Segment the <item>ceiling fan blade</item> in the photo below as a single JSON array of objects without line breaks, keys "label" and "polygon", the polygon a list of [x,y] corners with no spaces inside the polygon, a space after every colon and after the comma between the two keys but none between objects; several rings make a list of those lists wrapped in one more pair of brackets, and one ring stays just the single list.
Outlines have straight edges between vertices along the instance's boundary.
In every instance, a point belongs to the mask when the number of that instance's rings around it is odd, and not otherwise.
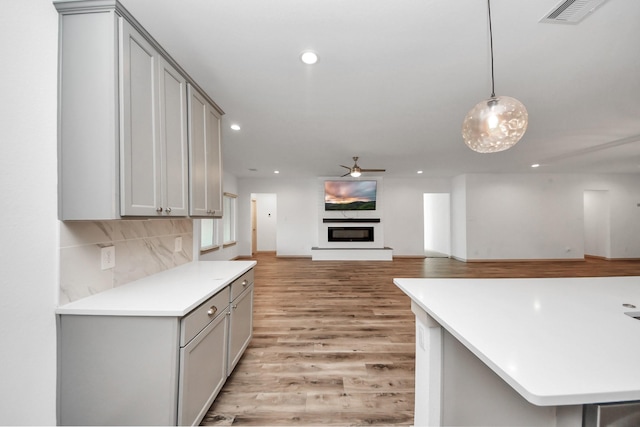
[{"label": "ceiling fan blade", "polygon": [[361,168],[361,172],[384,172],[387,170],[385,169],[365,169]]},{"label": "ceiling fan blade", "polygon": [[346,174],[339,176],[341,177],[345,177],[351,174],[349,173],[351,172],[347,172]]},{"label": "ceiling fan blade", "polygon": [[342,165],[338,165],[340,166],[347,169],[351,170],[351,167],[349,167]]}]

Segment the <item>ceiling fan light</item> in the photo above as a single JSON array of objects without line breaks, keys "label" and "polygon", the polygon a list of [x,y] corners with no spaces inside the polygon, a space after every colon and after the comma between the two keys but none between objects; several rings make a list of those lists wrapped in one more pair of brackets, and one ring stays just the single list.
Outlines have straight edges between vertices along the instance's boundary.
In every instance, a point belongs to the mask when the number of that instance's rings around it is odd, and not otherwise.
[{"label": "ceiling fan light", "polygon": [[350,173],[350,176],[356,178],[361,176],[361,170],[359,167],[355,166],[356,167],[353,167]]},{"label": "ceiling fan light", "polygon": [[497,96],[480,102],[467,113],[462,126],[462,134],[465,144],[474,151],[481,153],[495,153],[511,148],[521,139],[527,129],[528,121],[528,113],[524,105],[515,98],[504,96]]}]

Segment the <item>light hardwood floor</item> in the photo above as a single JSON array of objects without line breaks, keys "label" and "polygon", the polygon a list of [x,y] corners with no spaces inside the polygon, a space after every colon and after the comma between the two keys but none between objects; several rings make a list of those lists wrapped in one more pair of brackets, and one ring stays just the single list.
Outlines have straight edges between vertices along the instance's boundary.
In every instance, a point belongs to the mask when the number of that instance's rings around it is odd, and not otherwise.
[{"label": "light hardwood floor", "polygon": [[413,421],[414,395],[414,318],[410,308],[410,301],[391,281],[396,277],[555,277],[640,275],[640,261],[609,261],[589,258],[584,261],[465,263],[445,258],[401,259],[374,262],[354,261],[312,261],[306,258],[277,258],[271,254],[257,254],[256,259],[254,301],[254,337],[240,362],[203,420],[202,425],[256,425],[265,426],[288,425],[411,425]]}]

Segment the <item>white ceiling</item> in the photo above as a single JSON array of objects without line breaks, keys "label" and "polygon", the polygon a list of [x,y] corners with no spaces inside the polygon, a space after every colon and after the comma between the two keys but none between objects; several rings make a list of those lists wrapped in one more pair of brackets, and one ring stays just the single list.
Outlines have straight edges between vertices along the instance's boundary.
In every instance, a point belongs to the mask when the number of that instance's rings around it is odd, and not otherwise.
[{"label": "white ceiling", "polygon": [[[640,0],[610,0],[577,25],[539,23],[561,0],[495,0],[491,2],[494,42],[496,95],[513,96],[525,104],[529,114],[529,128],[520,142],[508,151],[492,154],[477,154],[466,147],[461,136],[461,124],[467,111],[490,94],[489,38],[486,0],[122,0],[120,1],[223,109],[223,151],[226,170],[239,177],[268,177],[277,169],[282,177],[337,176],[347,171],[338,165],[352,165],[351,156],[359,156],[361,168],[387,168],[386,177],[448,176],[477,172],[539,173],[543,172],[640,173]],[[311,67],[300,62],[299,54],[308,48],[318,52],[321,61]],[[242,131],[231,131],[229,124],[238,122]],[[532,171],[531,163],[541,163],[541,167]]]}]

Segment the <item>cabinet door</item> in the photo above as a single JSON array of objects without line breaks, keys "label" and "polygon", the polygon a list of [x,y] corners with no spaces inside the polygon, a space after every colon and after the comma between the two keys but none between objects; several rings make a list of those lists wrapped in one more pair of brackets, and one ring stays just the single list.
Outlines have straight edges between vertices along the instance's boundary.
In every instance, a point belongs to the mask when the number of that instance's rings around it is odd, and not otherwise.
[{"label": "cabinet door", "polygon": [[228,326],[228,316],[226,312],[218,316],[184,347],[180,351],[180,377],[178,393],[178,425],[190,425],[199,424],[208,409],[226,381]]},{"label": "cabinet door", "polygon": [[155,216],[161,212],[161,177],[160,170],[161,158],[159,150],[159,122],[157,78],[157,63],[160,54],[124,19],[120,19],[120,41],[121,45],[120,54],[121,79],[120,94],[120,114],[121,126],[120,143],[121,215],[132,215]]},{"label": "cabinet door", "polygon": [[240,359],[244,351],[252,338],[253,284],[231,303],[230,311],[231,313],[229,343],[229,360],[227,374],[229,376]]},{"label": "cabinet door", "polygon": [[189,148],[190,182],[189,186],[190,204],[190,215],[204,217],[222,217],[222,172],[220,138],[220,116],[217,112],[197,90],[190,85],[188,89],[189,109]]},{"label": "cabinet door", "polygon": [[162,166],[161,170],[162,182],[162,200],[163,214],[174,216],[184,216],[188,215],[187,202],[187,167],[188,163],[187,154],[187,111],[186,104],[187,98],[186,79],[162,58],[159,62],[159,93],[161,118],[160,123],[160,133]]}]

